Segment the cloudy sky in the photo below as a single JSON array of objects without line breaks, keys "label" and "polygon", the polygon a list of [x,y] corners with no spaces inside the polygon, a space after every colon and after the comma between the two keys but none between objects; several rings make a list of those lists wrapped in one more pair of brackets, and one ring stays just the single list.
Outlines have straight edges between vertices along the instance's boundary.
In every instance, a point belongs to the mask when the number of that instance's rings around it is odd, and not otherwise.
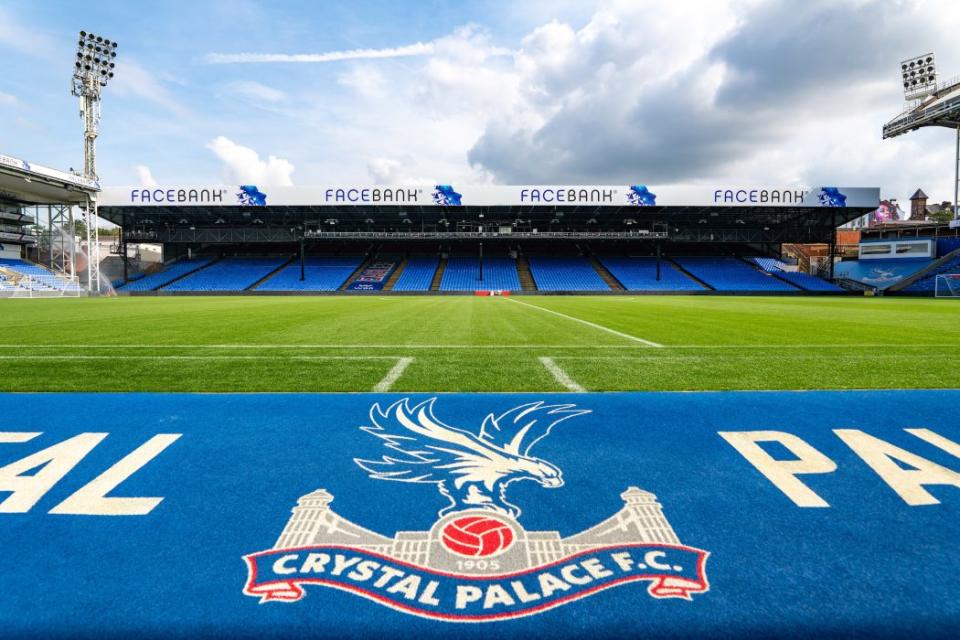
[{"label": "cloudy sky", "polygon": [[933,50],[944,80],[960,72],[960,13],[953,0],[769,0],[431,1],[197,0],[65,2],[61,0],[3,0],[0,5],[0,152],[60,168],[82,166],[81,122],[68,88],[77,30],[86,29],[120,42],[117,77],[105,92],[98,169],[105,185],[249,182],[263,185],[403,183],[696,184],[881,186],[883,196],[905,199],[920,186],[935,200],[952,198],[954,136],[948,129],[931,129],[883,142],[880,127],[903,107],[898,61]]}]

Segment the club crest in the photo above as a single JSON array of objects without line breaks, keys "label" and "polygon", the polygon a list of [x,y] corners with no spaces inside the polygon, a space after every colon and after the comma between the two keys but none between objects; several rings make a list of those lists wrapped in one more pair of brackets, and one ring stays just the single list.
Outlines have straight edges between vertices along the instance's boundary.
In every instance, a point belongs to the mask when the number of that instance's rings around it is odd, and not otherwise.
[{"label": "club crest", "polygon": [[652,193],[646,185],[632,185],[627,195],[627,199],[630,204],[636,206],[656,206],[656,194]]},{"label": "club crest", "polygon": [[838,187],[822,187],[818,195],[818,201],[821,207],[846,207],[847,196],[839,191]]},{"label": "club crest", "polygon": [[442,206],[462,206],[462,194],[458,192],[450,185],[436,185],[432,195],[433,200],[435,205]]},{"label": "club crest", "polygon": [[330,508],[335,496],[321,488],[301,497],[273,548],[245,556],[249,575],[243,592],[264,601],[299,601],[304,595],[304,585],[321,585],[348,591],[400,611],[434,619],[461,622],[481,622],[527,616],[568,603],[618,585],[644,580],[652,598],[690,598],[709,589],[704,569],[708,552],[682,544],[664,514],[656,496],[633,485],[621,493],[622,509],[590,529],[563,538],[558,531],[528,531],[518,522],[523,510],[506,499],[509,485],[526,480],[552,490],[565,484],[559,467],[535,454],[534,448],[560,423],[591,412],[569,404],[528,403],[488,417],[475,429],[446,424],[436,417],[435,398],[416,404],[405,398],[384,407],[375,403],[369,412],[370,423],[359,429],[386,448],[380,459],[353,459],[360,470],[373,480],[432,485],[449,503],[439,511],[435,524],[427,531],[397,531],[392,538],[347,520]]},{"label": "club crest", "polygon": [[239,187],[240,191],[236,194],[238,203],[243,206],[267,206],[267,195],[261,191],[254,185],[242,185]]}]

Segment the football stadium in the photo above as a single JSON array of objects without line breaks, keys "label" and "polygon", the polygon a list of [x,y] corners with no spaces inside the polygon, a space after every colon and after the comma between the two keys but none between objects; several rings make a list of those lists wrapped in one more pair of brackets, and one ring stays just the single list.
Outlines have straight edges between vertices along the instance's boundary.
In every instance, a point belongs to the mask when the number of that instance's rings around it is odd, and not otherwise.
[{"label": "football stadium", "polygon": [[[786,175],[747,162],[741,178],[657,170],[683,152],[663,147],[654,163],[608,175],[567,172],[418,178],[416,173],[289,180],[236,171],[219,180],[174,144],[176,179],[160,183],[141,165],[139,184],[118,170],[118,160],[156,154],[178,120],[197,120],[220,96],[260,95],[253,122],[296,117],[282,108],[292,89],[278,89],[291,66],[362,64],[328,80],[369,95],[382,63],[401,76],[445,68],[457,37],[492,51],[463,83],[531,67],[546,29],[552,74],[563,47],[577,47],[599,77],[619,53],[607,41],[638,10],[670,11],[658,3],[600,2],[582,27],[557,36],[564,8],[508,14],[541,25],[507,48],[488,44],[497,28],[474,26],[416,45],[370,49],[354,44],[318,54],[266,54],[281,45],[251,36],[250,42],[187,39],[192,55],[152,78],[144,68],[151,37],[119,3],[86,23],[43,2],[0,9],[0,52],[11,60],[0,101],[13,149],[0,158],[0,544],[10,555],[0,576],[0,638],[622,638],[957,638],[960,631],[956,544],[960,539],[960,302],[960,80],[941,78],[938,62],[960,63],[955,39],[944,39],[939,61],[907,41],[901,56],[902,112],[856,144],[905,145],[926,136],[948,152],[950,200],[936,205],[932,162],[883,174],[881,155],[836,171],[837,146],[813,152],[837,180],[760,180]],[[70,92],[81,108],[75,141],[50,138],[60,122],[28,127],[23,95],[58,105],[70,98],[40,86],[50,61],[21,47],[11,33],[41,45],[74,47]],[[813,4],[795,15],[803,24],[829,24],[858,9],[878,21],[887,4]],[[729,10],[737,25],[706,57],[713,61],[735,43],[755,43],[748,29],[777,3]],[[140,99],[168,110],[170,122],[114,120],[111,105]],[[223,15],[204,3],[146,10],[186,30],[187,19]],[[362,3],[327,17],[355,27],[346,43],[370,33],[373,7]],[[899,89],[895,53],[870,49],[888,68],[864,84]],[[271,7],[273,19],[311,22],[316,10],[290,2]],[[843,100],[823,93],[815,102],[853,132]],[[20,151],[35,148],[84,159],[79,171]],[[250,63],[273,73],[229,83],[216,75]],[[420,88],[414,123],[445,99]],[[799,66],[792,43],[776,41],[767,55]],[[265,7],[253,2],[230,16],[258,24]],[[826,31],[815,36],[827,49],[849,42]],[[200,104],[181,108],[178,93],[201,92]],[[760,119],[765,93],[757,87],[750,95]],[[331,151],[337,166],[354,158],[347,148]],[[479,23],[507,8],[481,6]],[[540,99],[557,87],[546,81],[533,92]],[[344,96],[345,123],[358,113]],[[393,8],[419,18],[425,7]],[[738,134],[723,130],[710,145]],[[436,12],[464,11],[440,2]]]}]

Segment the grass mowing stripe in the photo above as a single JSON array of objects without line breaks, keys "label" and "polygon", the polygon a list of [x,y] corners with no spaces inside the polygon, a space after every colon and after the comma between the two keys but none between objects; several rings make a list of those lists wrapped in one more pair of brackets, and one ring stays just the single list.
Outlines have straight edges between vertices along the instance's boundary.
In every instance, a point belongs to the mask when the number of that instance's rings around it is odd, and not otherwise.
[{"label": "grass mowing stripe", "polygon": [[[82,360],[214,360],[243,361],[247,360],[258,361],[273,360],[274,356],[266,354],[259,356],[227,355],[205,355],[199,356],[146,354],[130,355],[99,355],[79,354],[35,355],[0,355],[0,360],[50,360],[59,361]],[[335,355],[295,355],[293,356],[284,356],[283,360],[301,360],[305,361],[318,360],[394,360],[397,356]]]},{"label": "grass mowing stripe", "polygon": [[621,332],[598,324],[549,309],[535,305],[519,301],[514,298],[508,298],[509,301],[548,313],[598,329],[620,337],[641,343],[651,347],[661,348],[663,345]]},{"label": "grass mowing stripe", "polygon": [[[528,304],[508,305],[502,298],[434,297],[361,298],[357,297],[145,297],[85,299],[46,305],[44,300],[0,302],[3,327],[0,357],[0,391],[369,391],[401,357],[417,357],[391,388],[391,392],[564,391],[538,357],[550,357],[578,384],[592,391],[721,389],[884,388],[960,388],[960,374],[954,364],[960,352],[960,331],[955,304],[904,298],[844,298],[680,296],[643,296],[622,305],[600,297],[516,298]],[[581,323],[581,319],[665,345],[660,349]],[[554,310],[579,320],[530,311],[525,305]],[[352,359],[313,358],[309,356],[364,356]],[[70,356],[102,356],[94,359],[64,359]],[[904,327],[922,327],[924,332],[904,331]]]},{"label": "grass mowing stripe", "polygon": [[575,392],[586,392],[586,389],[573,380],[565,371],[556,364],[552,358],[548,357],[540,357],[539,360],[551,374],[557,382],[569,390]]},{"label": "grass mowing stripe", "polygon": [[51,349],[55,348],[74,349],[150,349],[154,348],[163,349],[314,349],[477,349],[537,349],[548,348],[581,349],[609,348],[615,349],[632,348],[646,348],[641,345],[595,345],[587,343],[579,344],[547,344],[535,343],[513,344],[347,344],[285,344],[281,343],[275,344],[111,344],[107,343],[95,344],[25,344],[0,344],[0,349]]},{"label": "grass mowing stripe", "polygon": [[397,362],[388,372],[385,377],[376,384],[371,391],[376,392],[386,392],[390,390],[395,382],[397,381],[409,365],[414,361],[414,357],[402,357]]},{"label": "grass mowing stripe", "polygon": [[[66,349],[194,349],[217,350],[244,349],[410,349],[478,349],[482,350],[521,349],[533,350],[538,349],[647,349],[647,345],[542,344],[538,343],[516,344],[391,344],[107,344],[0,344],[0,349],[20,350],[51,349],[61,348]],[[960,344],[956,345],[908,343],[888,344],[870,343],[804,344],[788,343],[782,344],[767,343],[763,344],[684,344],[658,345],[663,349],[709,349],[713,350],[750,349],[834,349],[879,348],[887,350],[903,348],[918,349],[931,349],[940,352],[952,349],[960,349]]]}]

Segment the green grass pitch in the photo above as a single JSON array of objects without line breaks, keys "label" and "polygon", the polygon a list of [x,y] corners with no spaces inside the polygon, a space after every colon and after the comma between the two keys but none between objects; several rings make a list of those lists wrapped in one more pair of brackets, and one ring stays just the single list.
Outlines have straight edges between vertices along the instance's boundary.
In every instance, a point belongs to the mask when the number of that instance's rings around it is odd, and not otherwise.
[{"label": "green grass pitch", "polygon": [[946,388],[960,387],[960,307],[951,300],[909,299],[667,296],[537,297],[500,298],[343,296],[339,297],[153,297],[33,300],[0,300],[0,391],[204,391],[215,392],[326,391],[549,391]]}]

